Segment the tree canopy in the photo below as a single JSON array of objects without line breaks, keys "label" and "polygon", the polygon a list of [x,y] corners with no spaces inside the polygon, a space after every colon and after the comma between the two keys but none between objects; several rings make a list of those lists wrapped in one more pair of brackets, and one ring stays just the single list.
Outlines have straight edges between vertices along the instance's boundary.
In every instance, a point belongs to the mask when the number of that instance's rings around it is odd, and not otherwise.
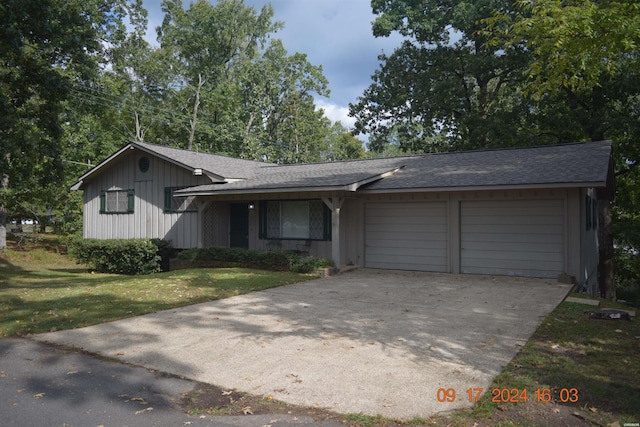
[{"label": "tree canopy", "polygon": [[[633,237],[640,234],[639,199],[635,190],[640,182],[638,171],[640,146],[636,140],[640,125],[640,4],[634,0],[508,1],[495,0],[465,1],[426,0],[419,2],[408,0],[372,0],[372,8],[376,18],[372,26],[374,36],[385,37],[396,31],[405,38],[391,55],[380,55],[380,66],[373,76],[371,84],[350,108],[350,114],[356,118],[355,132],[369,134],[370,150],[385,153],[389,146],[412,152],[423,152],[534,145],[608,139],[613,141],[619,196],[612,213],[626,229],[616,228],[616,239],[635,249],[640,248],[640,241]],[[611,228],[608,206],[602,206],[603,229]],[[602,249],[613,252],[613,242],[603,235],[600,240]],[[610,263],[600,269],[607,272],[610,292],[612,267]],[[601,259],[611,258],[611,253],[601,254]]]},{"label": "tree canopy", "polygon": [[310,63],[304,53],[289,53],[275,34],[284,24],[274,20],[271,5],[257,10],[244,4],[242,0],[195,1],[185,6],[181,0],[163,0],[164,21],[157,29],[157,44],[146,40],[147,14],[140,0],[44,0],[37,2],[7,0],[0,4],[0,132],[3,141],[0,161],[2,225],[0,247],[4,247],[6,215],[31,217],[56,210],[69,218],[78,218],[79,198],[66,191],[75,178],[130,141],[142,141],[259,160],[284,163],[341,158],[348,155],[361,156],[363,152],[354,148],[348,130],[334,126],[315,105],[315,97],[329,96],[328,84],[321,67]]}]

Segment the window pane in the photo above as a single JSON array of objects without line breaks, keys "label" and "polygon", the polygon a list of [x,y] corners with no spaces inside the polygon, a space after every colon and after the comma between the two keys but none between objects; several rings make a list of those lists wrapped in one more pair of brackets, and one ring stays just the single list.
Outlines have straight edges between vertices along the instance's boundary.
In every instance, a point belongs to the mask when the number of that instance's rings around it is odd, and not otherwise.
[{"label": "window pane", "polygon": [[267,202],[267,213],[266,211],[267,219],[267,238],[281,238],[280,209],[280,202]]},{"label": "window pane", "polygon": [[128,195],[127,191],[110,191],[105,193],[106,201],[106,212],[128,212]]},{"label": "window pane", "polygon": [[309,237],[312,239],[323,239],[324,235],[324,213],[323,202],[318,200],[319,201],[309,201]]},{"label": "window pane", "polygon": [[293,238],[309,238],[309,202],[303,201],[299,202],[282,202],[281,207],[281,215],[282,237]]}]

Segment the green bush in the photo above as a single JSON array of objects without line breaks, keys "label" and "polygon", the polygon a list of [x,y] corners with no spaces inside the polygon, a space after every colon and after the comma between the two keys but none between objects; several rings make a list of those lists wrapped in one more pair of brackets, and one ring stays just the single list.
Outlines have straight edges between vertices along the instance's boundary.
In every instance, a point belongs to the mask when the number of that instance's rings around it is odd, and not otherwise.
[{"label": "green bush", "polygon": [[617,288],[616,290],[617,298],[625,300],[637,306],[640,306],[640,255],[636,249],[622,246],[618,246],[615,250],[615,256],[616,268],[615,275]]},{"label": "green bush", "polygon": [[305,257],[298,257],[298,259],[294,261],[291,267],[292,271],[300,273],[308,273],[316,270],[320,268],[330,267],[333,266],[333,261],[327,259],[309,256]]},{"label": "green bush", "polygon": [[182,252],[178,255],[178,259],[190,261],[213,261],[240,265],[244,267],[276,271],[282,271],[309,272],[321,267],[329,266],[333,263],[329,260],[308,256],[304,257],[294,252],[279,250],[270,251],[260,250],[252,250],[240,248],[213,247],[204,249],[189,249]]},{"label": "green bush", "polygon": [[99,272],[122,274],[145,274],[160,271],[162,257],[170,246],[170,242],[154,239],[154,241],[147,239],[113,239],[109,240],[91,239],[72,239],[69,245],[69,254],[80,263],[87,264]]}]

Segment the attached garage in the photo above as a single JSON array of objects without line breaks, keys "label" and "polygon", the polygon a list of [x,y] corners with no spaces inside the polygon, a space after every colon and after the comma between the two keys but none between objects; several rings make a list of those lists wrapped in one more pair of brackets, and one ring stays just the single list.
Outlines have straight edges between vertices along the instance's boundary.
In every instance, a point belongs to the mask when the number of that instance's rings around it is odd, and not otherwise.
[{"label": "attached garage", "polygon": [[368,203],[365,207],[365,266],[371,268],[443,272],[448,271],[447,247],[448,238],[447,227],[447,209],[446,202],[408,202],[404,203]]},{"label": "attached garage", "polygon": [[498,201],[465,201],[461,202],[460,225],[460,267],[462,273],[508,275],[553,278],[565,271],[564,253],[565,248],[564,199],[550,200]]}]

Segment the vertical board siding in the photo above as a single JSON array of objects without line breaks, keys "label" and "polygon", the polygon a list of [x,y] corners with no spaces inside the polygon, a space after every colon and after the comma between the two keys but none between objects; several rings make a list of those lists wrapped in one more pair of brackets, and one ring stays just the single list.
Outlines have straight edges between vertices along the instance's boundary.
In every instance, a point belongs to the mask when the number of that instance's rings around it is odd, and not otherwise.
[{"label": "vertical board siding", "polygon": [[[193,176],[188,170],[149,155],[151,162],[149,172],[143,176],[137,172],[139,154],[135,151],[112,163],[110,167],[90,182],[86,183],[84,190],[83,236],[87,238],[109,239],[120,238],[160,238],[172,241],[173,246],[177,248],[197,247],[197,212],[176,213],[164,213],[164,187],[173,187],[190,186],[208,183],[208,178]],[[116,189],[135,189],[134,213],[130,214],[99,214],[100,191]]]},{"label": "vertical board siding", "polygon": [[462,273],[509,275],[554,278],[564,271],[564,249],[565,245],[564,202],[561,198],[556,200],[466,201],[461,202],[461,269]]},{"label": "vertical board siding", "polygon": [[406,203],[369,203],[365,205],[365,266],[369,268],[376,268],[427,271],[446,272],[448,267],[447,256],[448,250],[447,215],[446,202],[408,202]]}]

